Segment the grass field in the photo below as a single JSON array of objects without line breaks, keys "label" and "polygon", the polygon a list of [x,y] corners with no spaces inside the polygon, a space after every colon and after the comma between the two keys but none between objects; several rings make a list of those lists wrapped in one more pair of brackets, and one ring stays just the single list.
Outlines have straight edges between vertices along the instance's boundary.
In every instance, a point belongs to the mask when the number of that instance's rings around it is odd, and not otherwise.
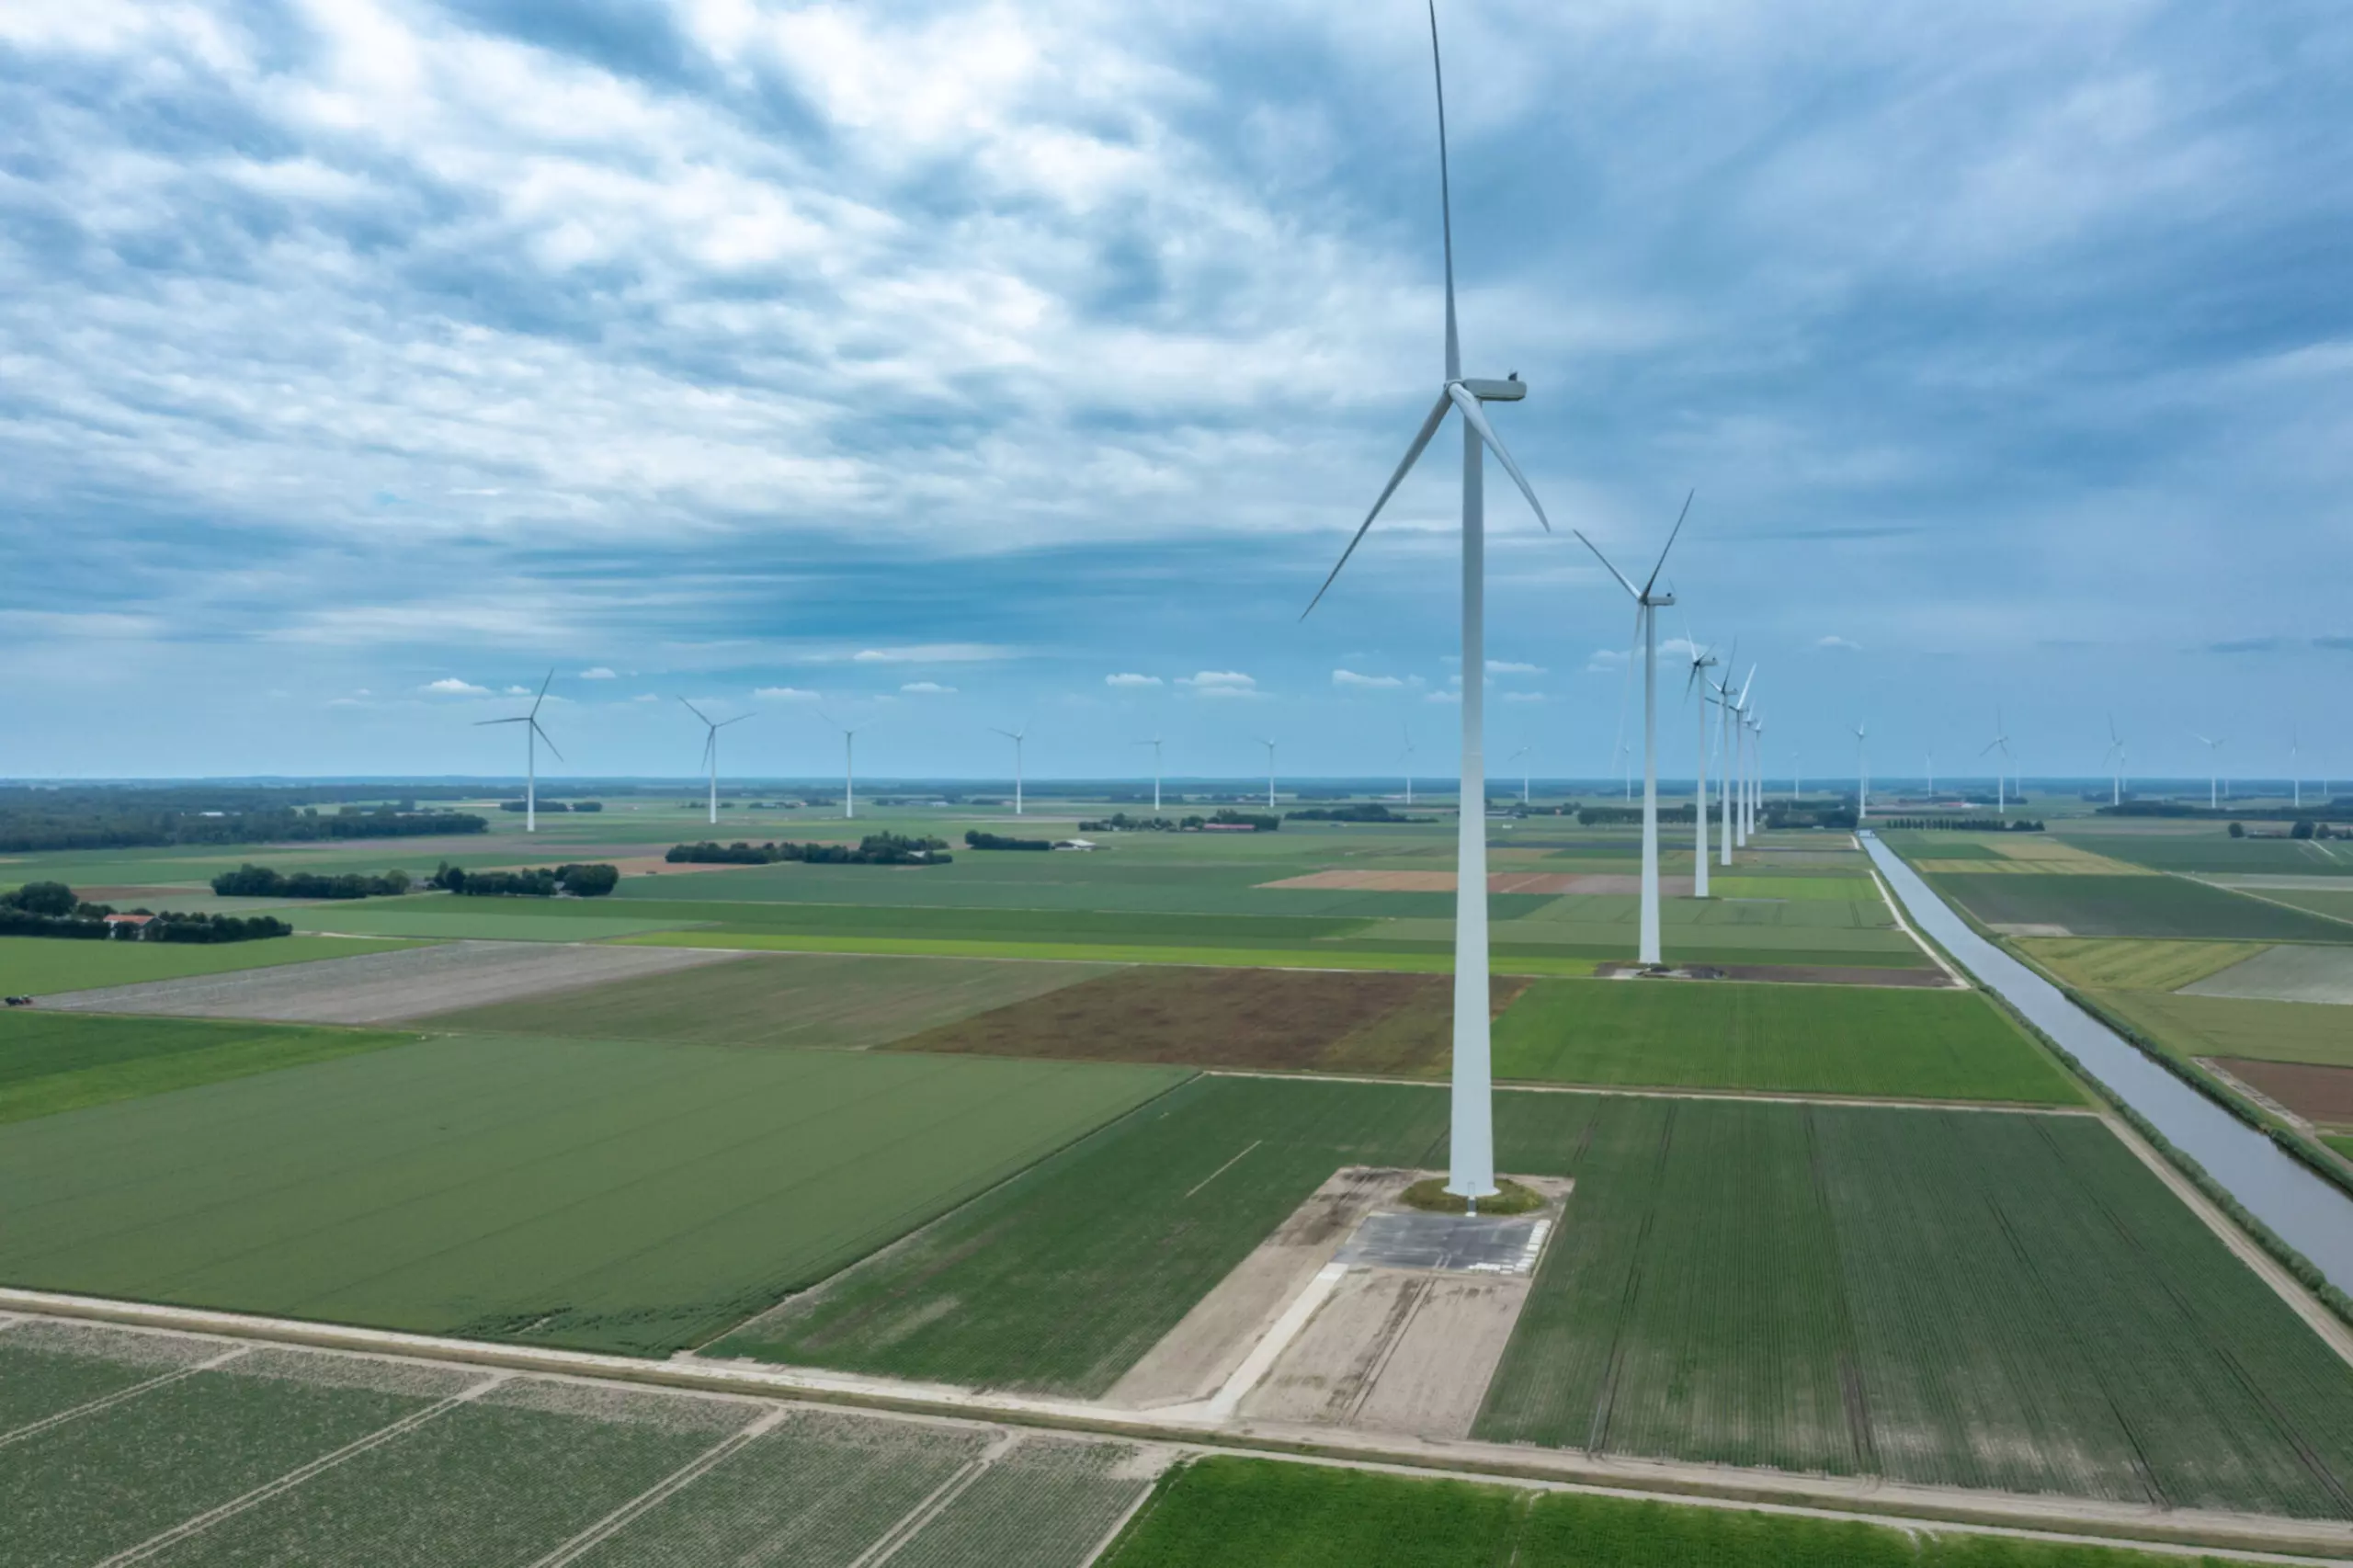
[{"label": "grass field", "polygon": [[383,1031],[220,1021],[13,1011],[0,1015],[0,1124],[369,1051],[412,1041],[414,1035]]},{"label": "grass field", "polygon": [[1699,1101],[1595,1100],[1587,1109],[1511,1096],[1498,1112],[1499,1164],[1517,1171],[1564,1166],[1579,1183],[1474,1430],[1480,1437],[2035,1493],[2342,1518],[2351,1512],[2338,1479],[2353,1462],[2352,1371],[2095,1119]]},{"label": "grass field", "polygon": [[627,980],[563,994],[434,1016],[432,1027],[467,1032],[508,1033],[715,1044],[865,1049],[1116,971],[1100,965],[994,962],[956,959],[776,954],[698,969]]},{"label": "grass field", "polygon": [[595,941],[677,928],[676,922],[631,918],[620,908],[601,908],[592,916],[547,915],[537,900],[444,900],[423,905],[410,900],[387,901],[379,907],[361,901],[308,906],[284,916],[301,931],[448,940],[483,939],[567,942]]},{"label": "grass field", "polygon": [[1942,873],[1927,878],[1934,890],[1987,926],[2052,926],[2073,936],[2334,942],[2353,938],[2353,926],[2179,877],[1992,876]]},{"label": "grass field", "polygon": [[2184,1056],[2237,1058],[2353,1067],[2353,1012],[2327,1004],[2245,999],[2185,994],[2166,994],[2124,992],[2096,992],[2097,1001],[2164,1046]]},{"label": "grass field", "polygon": [[2353,877],[2353,854],[2343,845],[2284,839],[2231,838],[2220,826],[2197,834],[2142,835],[2102,834],[2084,836],[2079,842],[2105,856],[2165,871],[2207,874],[2249,874],[2270,873]]},{"label": "grass field", "polygon": [[41,995],[94,988],[286,964],[415,946],[415,942],[352,940],[298,936],[222,945],[69,940],[40,937],[0,937],[0,994]]},{"label": "grass field", "polygon": [[1535,983],[1504,1014],[1495,1031],[1495,1070],[1498,1077],[1598,1085],[1660,1086],[2071,1104],[2082,1097],[2060,1070],[1979,993],[1758,984],[1561,981]]},{"label": "grass field", "polygon": [[[1225,968],[1290,968],[1432,974],[1451,973],[1453,965],[1450,943],[1407,943],[1394,952],[1374,945],[1284,949],[1154,946],[1115,943],[957,940],[699,930],[622,938],[623,944],[751,951],[893,955],[1074,963],[1198,965]],[[1598,963],[1627,956],[1623,944],[1589,953],[1550,949],[1494,950],[1491,956],[1495,973],[1586,977]],[[1835,961],[1860,961],[1841,955]]]},{"label": "grass field", "polygon": [[1226,1456],[1211,1456],[1172,1473],[1103,1562],[1106,1568],[1220,1568],[1234,1562],[1259,1568],[2151,1568],[2196,1561],[2222,1568],[2222,1562],[1984,1536],[1944,1535],[1803,1517],[1514,1488]]},{"label": "grass field", "polygon": [[2263,890],[2265,897],[2340,922],[2353,922],[2353,885],[2343,892],[2306,888]]},{"label": "grass field", "polygon": [[657,1355],[694,1342],[839,1267],[1165,1089],[1178,1075],[1147,1068],[458,1036],[0,1127],[0,1278],[19,1285],[410,1329]]},{"label": "grass field", "polygon": [[[1473,1434],[1488,1439],[2079,1496],[2336,1517],[2351,1512],[2333,1478],[2353,1466],[2353,1372],[2094,1118],[1508,1092],[1497,1095],[1498,1167],[1512,1174],[1572,1176],[1578,1183]],[[1349,1165],[1441,1165],[1448,1103],[1438,1088],[1254,1079],[1199,1080],[721,1341],[710,1353],[1035,1392],[1101,1394],[1334,1169]]]},{"label": "grass field", "polygon": [[2168,941],[2123,938],[2100,939],[2028,937],[2015,939],[2018,948],[2067,983],[2085,989],[2170,992],[2217,972],[2265,950],[2264,944],[2208,941]]},{"label": "grass field", "polygon": [[[902,1039],[896,1049],[915,1051],[1162,1062],[1186,1065],[1433,1075],[1443,1073],[1450,1051],[1451,977],[1300,971],[1139,967],[1122,970]],[[1494,981],[1494,1010],[1502,1012],[1527,982],[1501,976]]]},{"label": "grass field", "polygon": [[2298,944],[2275,946],[2182,987],[2192,994],[2345,1006],[2353,1004],[2353,946]]}]

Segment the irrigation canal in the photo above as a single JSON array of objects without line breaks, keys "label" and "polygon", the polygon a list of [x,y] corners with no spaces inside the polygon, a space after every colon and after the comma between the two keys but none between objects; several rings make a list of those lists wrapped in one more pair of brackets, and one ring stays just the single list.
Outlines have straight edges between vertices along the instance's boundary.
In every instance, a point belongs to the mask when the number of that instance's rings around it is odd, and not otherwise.
[{"label": "irrigation canal", "polygon": [[1984,983],[2001,995],[2236,1197],[2243,1206],[2313,1262],[2336,1287],[2353,1293],[2353,1200],[2067,999],[2057,987],[1978,935],[1902,859],[1867,831],[1861,843],[1913,921]]}]

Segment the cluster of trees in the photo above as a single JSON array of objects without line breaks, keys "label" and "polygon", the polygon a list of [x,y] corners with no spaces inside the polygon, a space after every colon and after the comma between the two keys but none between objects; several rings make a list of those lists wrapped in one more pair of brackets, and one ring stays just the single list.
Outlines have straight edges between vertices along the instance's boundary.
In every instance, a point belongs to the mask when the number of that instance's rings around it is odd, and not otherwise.
[{"label": "cluster of trees", "polygon": [[[2298,818],[2286,836],[2294,840],[2304,840],[2339,838],[2353,838],[2353,829],[2333,829],[2325,823],[2318,823],[2309,818]],[[2234,820],[2228,825],[2228,835],[2234,838],[2247,837],[2245,823]]]},{"label": "cluster of trees", "polygon": [[1052,840],[1018,838],[974,830],[965,832],[964,841],[969,849],[983,850],[1050,851],[1052,847]]},{"label": "cluster of trees", "polygon": [[410,809],[414,804],[345,807],[330,812],[257,791],[205,792],[127,790],[52,790],[18,789],[0,790],[0,853],[34,853],[47,850],[332,840],[483,832],[488,820],[467,812]]},{"label": "cluster of trees", "polygon": [[[1248,812],[1229,809],[1220,809],[1209,818],[1209,824],[1226,827],[1246,826],[1256,832],[1277,832],[1281,827],[1281,818],[1272,813]],[[1198,824],[1199,819],[1190,818],[1188,823]]]},{"label": "cluster of trees", "polygon": [[829,864],[938,865],[952,862],[946,841],[930,835],[914,836],[884,832],[868,835],[856,846],[838,844],[772,842],[756,846],[740,841],[725,846],[711,842],[674,846],[665,856],[670,863],[768,864],[782,862]]},{"label": "cluster of trees", "polygon": [[98,940],[114,938],[179,942],[213,943],[292,935],[292,926],[271,916],[240,917],[200,914],[153,914],[141,909],[130,913],[150,916],[142,924],[109,923],[107,917],[117,913],[111,906],[80,900],[67,884],[51,881],[28,883],[0,897],[0,936],[25,936]]},{"label": "cluster of trees", "polygon": [[1892,817],[1878,819],[1874,825],[1884,829],[1923,831],[1949,830],[1979,833],[2002,832],[2045,832],[2045,824],[2040,820],[1938,816],[1935,817]]},{"label": "cluster of trees", "polygon": [[1801,805],[1787,801],[1768,801],[1764,808],[1761,825],[1768,829],[1819,829],[1851,830],[1858,826],[1858,812],[1851,804]]},{"label": "cluster of trees", "polygon": [[1362,824],[1428,824],[1438,819],[1425,815],[1410,815],[1394,812],[1384,803],[1371,802],[1332,807],[1316,807],[1292,810],[1284,814],[1290,820]]},{"label": "cluster of trees", "polygon": [[331,876],[310,872],[282,873],[271,868],[247,863],[236,870],[222,873],[210,880],[214,893],[222,896],[337,900],[406,894],[413,887],[408,873],[396,869],[374,876],[353,873]]},{"label": "cluster of trees", "polygon": [[[602,801],[568,801],[542,800],[536,801],[536,812],[545,813],[581,812],[599,812],[604,809]],[[500,808],[503,812],[521,814],[532,809],[531,803],[522,800],[500,801]]]},{"label": "cluster of trees", "polygon": [[610,893],[619,881],[619,869],[610,864],[573,864],[513,871],[472,871],[443,861],[426,886],[466,896],[504,896],[552,897],[560,893],[576,897],[599,897]]},{"label": "cluster of trees", "polygon": [[1177,819],[1160,817],[1132,817],[1123,812],[1105,819],[1080,822],[1080,832],[1174,832],[1200,831],[1209,825],[1251,827],[1254,831],[1269,832],[1279,830],[1282,819],[1273,814],[1243,812],[1225,808],[1206,818],[1195,813]]},{"label": "cluster of trees", "polygon": [[[1578,811],[1577,819],[1582,825],[1640,824],[1643,813],[1639,806],[1585,806]],[[1694,804],[1688,802],[1672,806],[1662,804],[1658,809],[1658,820],[1663,824],[1691,824],[1694,819]]]}]

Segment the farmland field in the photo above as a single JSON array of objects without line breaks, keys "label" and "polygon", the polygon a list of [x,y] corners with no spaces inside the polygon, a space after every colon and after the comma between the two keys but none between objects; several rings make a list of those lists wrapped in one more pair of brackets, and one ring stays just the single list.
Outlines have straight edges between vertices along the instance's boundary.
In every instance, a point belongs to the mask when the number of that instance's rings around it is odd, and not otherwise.
[{"label": "farmland field", "polygon": [[41,937],[0,937],[0,994],[42,996],[93,988],[283,965],[413,947],[413,942],[350,940],[298,936],[220,945],[73,940]]},{"label": "farmland field", "polygon": [[879,956],[775,954],[682,971],[618,981],[561,994],[433,1015],[433,1027],[464,1032],[538,1034],[606,1039],[860,1049],[889,1043],[922,1030],[1113,972],[1108,966]]},{"label": "farmland field", "polygon": [[2049,926],[2076,937],[2207,937],[2223,939],[2335,942],[2353,937],[2352,926],[2179,877],[1994,876],[1940,872],[1927,879],[1934,890],[1989,926]]},{"label": "farmland field", "polygon": [[1803,1517],[1507,1487],[1217,1455],[1197,1460],[1172,1474],[1104,1562],[1105,1568],[1218,1568],[1245,1562],[1256,1568],[2158,1568],[2185,1562],[2181,1557],[2040,1542],[1999,1536],[1950,1535]]},{"label": "farmland field", "polygon": [[2122,992],[2096,993],[2097,1001],[2164,1046],[2184,1056],[2225,1057],[2353,1067],[2353,1014],[2332,1005],[2211,996],[2182,993],[2168,995]]},{"label": "farmland field", "polygon": [[2353,886],[2348,886],[2345,892],[2303,888],[2262,890],[2266,897],[2340,922],[2353,922]]},{"label": "farmland field", "polygon": [[642,1354],[664,1354],[711,1333],[839,1267],[1165,1089],[1178,1075],[1150,1068],[457,1036],[0,1127],[0,1281],[40,1288]]},{"label": "farmland field", "polygon": [[[816,934],[698,930],[625,938],[616,945],[689,948],[712,950],[885,955],[1078,963],[1193,965],[1229,968],[1291,968],[1441,974],[1452,972],[1451,941],[1345,945],[1337,942],[1320,948],[1238,948],[1142,945],[1120,942],[1040,941],[839,937]],[[1590,975],[1601,960],[1625,958],[1631,949],[1622,942],[1585,955],[1568,949],[1495,949],[1492,957],[1495,972],[1531,975]],[[1853,964],[1874,961],[1837,954],[1824,960]]]},{"label": "farmland field", "polygon": [[2101,834],[2084,837],[2085,847],[2095,847],[2102,855],[2165,871],[2215,875],[2279,873],[2353,877],[2353,857],[2341,846],[2308,840],[2232,838],[2218,827],[2200,834],[2144,835]]},{"label": "farmland field", "polygon": [[2017,939],[2018,948],[2067,983],[2085,989],[2171,992],[2265,951],[2262,943],[2025,937]]},{"label": "farmland field", "polygon": [[278,1026],[222,1021],[124,1017],[14,1011],[0,1015],[0,1122],[16,1121],[408,1043],[415,1036],[384,1031]]},{"label": "farmland field", "polygon": [[1495,1071],[1499,1077],[1588,1085],[1663,1086],[2074,1104],[2081,1097],[2054,1063],[1978,993],[1814,986],[1561,981],[1536,983],[1503,1016],[1495,1031]]},{"label": "farmland field", "polygon": [[374,905],[365,900],[316,905],[291,912],[286,916],[299,930],[364,936],[414,937],[443,941],[482,938],[517,941],[587,942],[676,928],[676,922],[631,918],[620,909],[600,909],[593,915],[558,915],[543,914],[537,900],[447,899],[425,903],[404,899]]},{"label": "farmland field", "polygon": [[2334,1005],[2353,1005],[2353,946],[2283,945],[2267,949],[2181,988],[2192,994]]},{"label": "farmland field", "polygon": [[1165,1457],[1125,1443],[581,1382],[537,1379],[424,1361],[399,1361],[32,1320],[0,1325],[0,1391],[38,1382],[48,1404],[0,1403],[0,1557],[13,1568],[80,1568],[120,1551],[168,1564],[531,1562],[564,1548],[585,1568],[657,1568],[713,1562],[852,1563],[904,1535],[890,1561],[917,1568],[980,1562],[1074,1568],[1151,1485]]},{"label": "farmland field", "polygon": [[[1451,977],[1306,971],[1140,967],[1121,970],[898,1040],[896,1049],[912,1051],[992,1054],[1054,1059],[1155,1062],[1189,1065],[1433,1075],[1443,1073],[1450,1051]],[[1493,982],[1495,1011],[1506,1008],[1527,983],[1499,976]]]}]

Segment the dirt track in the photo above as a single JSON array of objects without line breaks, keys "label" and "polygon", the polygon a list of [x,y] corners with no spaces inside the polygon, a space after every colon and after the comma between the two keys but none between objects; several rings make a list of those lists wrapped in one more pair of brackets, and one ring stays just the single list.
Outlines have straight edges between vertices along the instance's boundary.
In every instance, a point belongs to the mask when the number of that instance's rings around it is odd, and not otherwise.
[{"label": "dirt track", "polygon": [[42,1006],[56,1010],[359,1025],[408,1020],[437,1013],[571,990],[620,979],[741,959],[743,954],[717,950],[482,941],[468,941],[240,971],[90,990],[42,998]]}]

